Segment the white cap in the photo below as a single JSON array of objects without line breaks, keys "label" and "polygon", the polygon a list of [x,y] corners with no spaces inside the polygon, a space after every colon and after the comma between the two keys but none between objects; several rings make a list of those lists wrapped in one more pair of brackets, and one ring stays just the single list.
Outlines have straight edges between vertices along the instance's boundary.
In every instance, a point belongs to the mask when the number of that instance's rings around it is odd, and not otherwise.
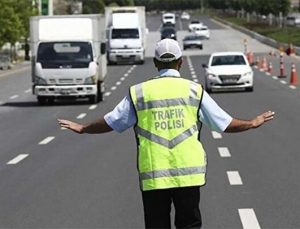
[{"label": "white cap", "polygon": [[[171,62],[171,61],[179,59],[182,55],[182,52],[179,45],[177,41],[173,39],[172,39],[167,38],[160,41],[156,44],[155,53],[155,58],[160,61],[163,62]],[[170,54],[169,55],[165,55],[167,56],[165,57],[162,56],[166,54]]]}]

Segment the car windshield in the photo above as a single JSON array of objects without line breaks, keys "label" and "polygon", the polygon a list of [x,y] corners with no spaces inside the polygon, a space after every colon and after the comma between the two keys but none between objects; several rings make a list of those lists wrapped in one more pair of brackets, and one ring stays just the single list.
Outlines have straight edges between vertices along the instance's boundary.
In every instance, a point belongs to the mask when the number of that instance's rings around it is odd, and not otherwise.
[{"label": "car windshield", "polygon": [[211,64],[211,66],[228,65],[246,65],[246,63],[244,57],[241,55],[228,55],[224,56],[217,56],[213,57]]},{"label": "car windshield", "polygon": [[37,62],[39,62],[44,66],[48,66],[55,68],[61,66],[69,66],[69,68],[76,67],[74,66],[81,67],[86,67],[89,63],[93,61],[93,57],[92,46],[89,42],[46,42],[44,43],[40,43],[38,49],[37,58]]},{"label": "car windshield", "polygon": [[171,16],[166,16],[163,18],[168,19],[173,19],[175,17]]},{"label": "car windshield", "polygon": [[200,24],[200,22],[198,21],[191,21],[191,24]]},{"label": "car windshield", "polygon": [[183,39],[185,40],[200,40],[203,38],[199,36],[188,36]]},{"label": "car windshield", "polygon": [[138,39],[139,37],[139,33],[138,29],[134,29],[134,28],[132,29],[113,29],[112,32],[112,39]]}]

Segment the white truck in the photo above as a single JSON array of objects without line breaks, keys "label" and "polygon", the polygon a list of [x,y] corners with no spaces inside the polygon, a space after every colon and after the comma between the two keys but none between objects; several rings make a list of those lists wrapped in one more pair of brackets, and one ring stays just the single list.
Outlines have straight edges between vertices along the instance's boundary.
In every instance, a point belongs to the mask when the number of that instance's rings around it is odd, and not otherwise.
[{"label": "white truck", "polygon": [[35,16],[30,18],[30,32],[32,72],[33,94],[37,96],[38,103],[41,105],[52,102],[58,98],[74,98],[87,97],[90,103],[97,103],[103,99],[104,87],[104,80],[107,73],[106,54],[105,19],[103,15],[97,14],[91,15],[74,15],[52,16]]},{"label": "white truck", "polygon": [[107,59],[109,64],[126,63],[131,63],[131,62],[143,64],[145,57],[146,33],[147,33],[146,24],[145,11],[145,7],[141,6],[135,7],[105,7],[105,17],[107,32],[108,48]]}]

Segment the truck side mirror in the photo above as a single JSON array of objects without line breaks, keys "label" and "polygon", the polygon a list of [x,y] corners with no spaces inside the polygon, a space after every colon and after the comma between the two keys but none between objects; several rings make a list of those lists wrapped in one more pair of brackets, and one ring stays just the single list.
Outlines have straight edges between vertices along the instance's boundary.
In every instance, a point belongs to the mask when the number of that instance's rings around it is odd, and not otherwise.
[{"label": "truck side mirror", "polygon": [[101,43],[101,45],[100,50],[101,54],[105,54],[106,52],[106,43],[102,42],[104,43]]}]

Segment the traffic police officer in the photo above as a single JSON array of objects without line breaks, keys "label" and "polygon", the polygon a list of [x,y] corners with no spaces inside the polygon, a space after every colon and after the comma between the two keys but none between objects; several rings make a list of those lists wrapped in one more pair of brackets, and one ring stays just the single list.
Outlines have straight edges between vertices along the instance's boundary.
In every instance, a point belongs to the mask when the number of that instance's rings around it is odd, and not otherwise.
[{"label": "traffic police officer", "polygon": [[100,119],[85,125],[66,120],[59,119],[59,124],[78,133],[102,133],[114,130],[120,132],[134,126],[138,148],[138,169],[144,209],[145,228],[171,228],[170,215],[172,202],[175,208],[175,228],[200,228],[202,224],[199,206],[200,198],[200,186],[205,185],[206,161],[206,155],[199,138],[200,134],[200,123],[204,123],[212,129],[221,132],[239,132],[260,126],[274,117],[274,112],[270,111],[261,114],[251,120],[241,120],[233,118],[220,108],[216,103],[203,89],[201,85],[180,77],[179,71],[182,64],[182,53],[177,41],[170,39],[165,39],[158,42],[155,49],[154,63],[159,72],[159,76],[142,83],[130,87],[129,94],[110,112]]}]

